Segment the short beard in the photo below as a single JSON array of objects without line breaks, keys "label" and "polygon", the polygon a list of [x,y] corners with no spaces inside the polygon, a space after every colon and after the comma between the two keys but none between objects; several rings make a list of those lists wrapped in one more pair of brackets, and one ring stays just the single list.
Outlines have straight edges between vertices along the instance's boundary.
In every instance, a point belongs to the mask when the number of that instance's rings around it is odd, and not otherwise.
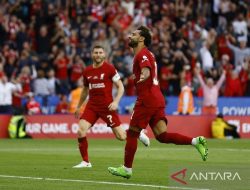
[{"label": "short beard", "polygon": [[134,48],[138,46],[138,42],[134,41],[130,41],[128,44],[130,48],[131,47]]},{"label": "short beard", "polygon": [[101,59],[101,61],[96,61],[95,59],[95,62],[97,65],[101,64],[104,60],[105,59]]}]

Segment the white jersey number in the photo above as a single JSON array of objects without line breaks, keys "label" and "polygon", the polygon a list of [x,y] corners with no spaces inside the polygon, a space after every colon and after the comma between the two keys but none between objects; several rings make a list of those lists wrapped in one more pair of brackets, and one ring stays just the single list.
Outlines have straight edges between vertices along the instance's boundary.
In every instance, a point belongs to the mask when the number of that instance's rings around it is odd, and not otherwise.
[{"label": "white jersey number", "polygon": [[113,123],[112,119],[112,115],[107,115],[108,120],[109,118],[110,123]]},{"label": "white jersey number", "polygon": [[155,85],[159,85],[158,77],[158,73],[157,64],[158,63],[154,62],[155,68],[155,77],[153,79],[153,84]]}]

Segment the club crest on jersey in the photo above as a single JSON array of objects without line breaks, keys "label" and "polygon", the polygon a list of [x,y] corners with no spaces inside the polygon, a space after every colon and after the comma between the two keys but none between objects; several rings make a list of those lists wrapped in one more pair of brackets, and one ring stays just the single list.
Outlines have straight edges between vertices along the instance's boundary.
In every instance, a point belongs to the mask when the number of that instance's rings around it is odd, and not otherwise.
[{"label": "club crest on jersey", "polygon": [[104,78],[104,74],[103,72],[100,76],[100,80],[103,80]]},{"label": "club crest on jersey", "polygon": [[143,58],[142,62],[147,61],[148,61],[148,58],[145,56],[141,57]]}]

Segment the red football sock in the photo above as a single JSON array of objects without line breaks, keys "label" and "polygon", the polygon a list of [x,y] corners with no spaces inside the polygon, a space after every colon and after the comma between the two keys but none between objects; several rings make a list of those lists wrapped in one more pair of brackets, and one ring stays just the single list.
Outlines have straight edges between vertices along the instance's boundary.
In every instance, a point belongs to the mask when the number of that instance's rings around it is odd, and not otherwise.
[{"label": "red football sock", "polygon": [[82,157],[82,160],[86,162],[89,162],[88,157],[88,142],[86,137],[81,137],[83,138],[78,138],[79,145],[79,149]]},{"label": "red football sock", "polygon": [[125,150],[124,162],[124,166],[128,168],[132,168],[132,166],[134,158],[135,153],[137,149],[137,140],[140,134],[139,132],[131,131],[133,130],[128,130],[127,132],[127,136]]},{"label": "red football sock", "polygon": [[170,133],[164,132],[162,133],[156,137],[157,140],[162,143],[173,143],[179,145],[190,145],[192,141],[192,138],[176,133]]}]

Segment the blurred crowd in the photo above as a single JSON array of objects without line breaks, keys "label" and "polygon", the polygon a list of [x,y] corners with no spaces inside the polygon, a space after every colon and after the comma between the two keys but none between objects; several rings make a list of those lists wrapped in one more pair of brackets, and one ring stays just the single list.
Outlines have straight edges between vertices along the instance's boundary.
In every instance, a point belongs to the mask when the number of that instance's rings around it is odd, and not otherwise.
[{"label": "blurred crowd", "polygon": [[[0,5],[0,95],[0,107],[11,104],[17,107],[21,107],[21,99],[25,97],[42,96],[46,105],[46,97],[52,95],[60,95],[62,102],[67,102],[66,97],[74,90],[81,86],[81,75],[86,66],[91,65],[91,47],[96,44],[103,45],[107,53],[107,60],[116,67],[122,78],[127,96],[135,96],[132,75],[133,52],[128,48],[127,37],[130,31],[141,25],[147,25],[152,30],[152,44],[150,48],[155,55],[158,65],[158,75],[162,92],[166,95],[179,95],[182,85],[189,85],[192,89],[192,93],[197,96],[203,96],[197,77],[193,74],[196,67],[201,68],[201,75],[205,78],[213,79],[216,83],[225,69],[226,73],[226,80],[220,91],[221,96],[250,96],[250,0],[108,0],[1,0]],[[1,88],[7,83],[9,87]]]}]

